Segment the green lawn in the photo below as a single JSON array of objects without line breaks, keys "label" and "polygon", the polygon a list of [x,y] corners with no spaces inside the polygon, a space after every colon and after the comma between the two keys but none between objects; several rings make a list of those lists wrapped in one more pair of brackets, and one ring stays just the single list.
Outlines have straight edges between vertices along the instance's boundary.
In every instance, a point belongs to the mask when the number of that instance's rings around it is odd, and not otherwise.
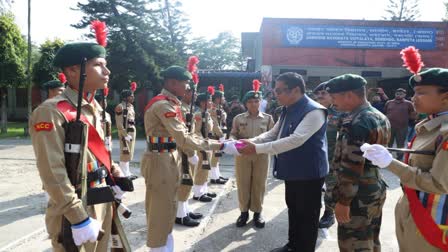
[{"label": "green lawn", "polygon": [[7,133],[5,134],[0,134],[0,139],[11,138],[24,138],[24,129],[27,125],[27,122],[8,122],[7,127]]}]

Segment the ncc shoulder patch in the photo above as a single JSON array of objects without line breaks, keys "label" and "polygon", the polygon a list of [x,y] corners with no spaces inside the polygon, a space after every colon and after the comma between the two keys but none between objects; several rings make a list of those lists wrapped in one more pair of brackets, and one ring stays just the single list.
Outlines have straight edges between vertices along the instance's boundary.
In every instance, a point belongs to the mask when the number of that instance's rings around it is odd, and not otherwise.
[{"label": "ncc shoulder patch", "polygon": [[175,112],[167,112],[163,115],[167,118],[172,118],[177,116],[177,113]]},{"label": "ncc shoulder patch", "polygon": [[50,131],[52,130],[54,126],[53,123],[49,122],[39,122],[34,125],[34,127],[37,132],[40,131]]}]

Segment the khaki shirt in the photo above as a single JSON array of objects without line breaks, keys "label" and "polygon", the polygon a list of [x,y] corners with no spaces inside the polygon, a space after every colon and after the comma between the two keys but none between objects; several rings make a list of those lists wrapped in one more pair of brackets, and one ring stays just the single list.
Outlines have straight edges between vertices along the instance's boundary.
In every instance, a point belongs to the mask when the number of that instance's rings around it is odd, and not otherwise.
[{"label": "khaki shirt", "polygon": [[208,111],[205,113],[207,122],[205,133],[205,136],[202,135],[202,131],[201,130],[203,126],[203,124],[202,111],[197,111],[194,115],[194,132],[197,136],[205,138],[208,138],[209,133],[211,132],[214,127],[214,122],[211,117],[209,112]]},{"label": "khaki shirt", "polygon": [[448,158],[448,115],[442,115],[430,120],[428,118],[416,125],[416,137],[412,146],[412,150],[424,150],[435,151],[435,156],[416,154],[409,155],[409,166],[395,159],[392,162],[387,168],[399,177],[403,184],[417,190],[429,193],[442,194],[448,194],[448,174],[447,170]]},{"label": "khaki shirt", "polygon": [[[57,109],[56,105],[61,101],[68,101],[76,108],[78,93],[68,86],[62,94],[51,99],[48,99],[35,109],[29,121],[30,133],[35,154],[38,171],[44,187],[50,197],[50,201],[53,208],[56,209],[68,219],[70,223],[75,224],[85,220],[88,216],[80,200],[75,192],[75,189],[70,182],[66,171],[64,154],[65,132],[63,125],[66,121],[62,113]],[[96,129],[100,136],[104,141],[104,135],[101,120],[102,107],[94,100],[90,104],[83,99],[82,104],[81,112]],[[95,156],[87,149],[87,163],[96,162]],[[115,173],[118,169],[114,164],[111,171]],[[104,184],[97,186],[106,186]]]},{"label": "khaki shirt", "polygon": [[127,128],[134,128],[135,128],[134,124],[129,124],[129,122],[134,123],[135,123],[135,114],[134,107],[131,103],[127,103],[127,121],[129,121],[125,124],[128,125],[126,129],[123,124],[124,116],[124,108],[126,105],[126,103],[123,102],[118,104],[115,108],[115,114],[116,126],[118,130],[118,134],[119,138],[125,137],[129,134],[127,132]]},{"label": "khaki shirt", "polygon": [[[186,124],[186,120],[187,114],[191,113],[190,112],[190,105],[189,105],[181,100],[181,109],[183,120]],[[195,153],[194,151],[190,150],[182,150],[178,149],[188,155],[190,157],[194,155]],[[194,132],[194,119],[192,116],[191,127],[191,132]],[[188,130],[188,127],[187,128]]]},{"label": "khaki shirt", "polygon": [[253,138],[262,134],[263,133],[268,131],[273,128],[274,122],[272,116],[266,113],[260,112],[254,117],[250,116],[249,112],[244,112],[244,113],[237,115],[233,120],[232,128],[230,137],[233,139],[246,139]]},{"label": "khaki shirt", "polygon": [[225,111],[221,108],[221,119],[219,123],[217,112],[218,110],[215,104],[209,111],[210,111],[210,115],[213,121],[213,127],[211,131],[213,135],[214,136],[220,138],[224,136],[224,134],[220,126],[225,124],[227,115]]},{"label": "khaki shirt", "polygon": [[160,93],[170,98],[170,100],[162,100],[154,103],[150,108],[145,111],[144,119],[145,127],[145,131],[148,138],[149,136],[156,137],[174,137],[177,146],[183,150],[218,150],[221,148],[221,144],[216,141],[204,140],[196,136],[192,133],[188,133],[188,130],[184,122],[180,106],[181,104],[177,97],[168,91],[164,89]]}]

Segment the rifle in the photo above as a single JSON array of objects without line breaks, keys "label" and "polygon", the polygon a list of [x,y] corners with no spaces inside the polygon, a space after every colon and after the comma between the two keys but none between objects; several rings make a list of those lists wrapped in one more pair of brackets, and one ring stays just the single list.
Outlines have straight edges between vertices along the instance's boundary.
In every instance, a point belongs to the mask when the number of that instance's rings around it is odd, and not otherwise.
[{"label": "rifle", "polygon": [[[182,175],[181,184],[186,185],[192,186],[193,185],[193,181],[191,177],[190,172],[188,158],[186,154],[182,152]],[[186,114],[186,125],[188,129],[188,132],[191,133],[192,129],[193,107],[196,88],[193,88],[192,93],[192,100],[190,105],[190,109],[189,113]]]},{"label": "rifle", "polygon": [[[122,214],[126,219],[129,218],[132,212],[125,206],[121,202],[119,199],[115,199],[113,203],[113,217],[111,227],[111,238],[112,242],[111,251],[116,252],[130,252],[131,248],[128,241],[119,217],[118,213]],[[109,152],[109,157],[112,164],[111,155],[111,123],[107,120],[106,116],[107,98],[108,89],[102,89],[102,101],[101,105],[103,109],[102,116],[102,121],[105,134],[105,140],[106,146]],[[117,179],[108,179],[107,182],[111,185],[117,185]]]},{"label": "rifle", "polygon": [[[208,118],[207,109],[207,104],[205,108],[201,115],[202,119],[201,130],[201,134],[204,139],[208,138],[207,129]],[[209,170],[211,170],[210,164],[208,160],[207,155],[205,151],[201,150],[200,152],[202,156],[202,169]]]},{"label": "rifle", "polygon": [[[123,127],[127,135],[128,123],[128,116],[127,101],[127,97],[125,101],[125,106],[123,110]],[[123,153],[126,154],[130,154],[129,146],[125,138],[125,136],[124,135],[121,139],[121,140],[123,144]],[[128,175],[127,173],[126,175]]]},{"label": "rifle", "polygon": [[[65,145],[64,152],[65,164],[70,182],[75,189],[79,199],[81,199],[83,207],[86,208],[87,204],[87,166],[86,168],[87,156],[84,154],[87,149],[86,137],[88,128],[87,125],[80,120],[83,95],[83,91],[86,74],[85,67],[87,59],[83,58],[81,62],[80,77],[78,92],[77,106],[76,119],[73,121],[65,122],[63,126],[65,131]],[[71,229],[71,224],[66,217],[63,217],[61,231],[58,240],[67,252],[73,252],[84,251],[82,244],[79,248],[75,245]],[[104,233],[101,229],[97,240],[100,240],[104,234]],[[76,189],[81,184],[81,189],[76,190]],[[81,178],[79,175],[79,171],[81,171]]]}]

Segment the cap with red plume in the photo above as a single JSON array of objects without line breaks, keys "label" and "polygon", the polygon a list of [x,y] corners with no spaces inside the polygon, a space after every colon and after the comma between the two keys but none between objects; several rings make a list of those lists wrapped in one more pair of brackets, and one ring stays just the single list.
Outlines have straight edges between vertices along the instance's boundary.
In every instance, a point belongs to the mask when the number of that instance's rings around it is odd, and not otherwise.
[{"label": "cap with red plume", "polygon": [[197,64],[199,63],[199,60],[197,56],[190,56],[187,63],[187,69],[192,75],[192,80],[195,85],[197,85],[199,82],[199,77],[197,72],[198,70]]},{"label": "cap with red plume", "polygon": [[63,84],[67,82],[67,80],[65,74],[61,72],[62,73],[58,73],[58,77],[59,81]]},{"label": "cap with red plume", "polygon": [[208,86],[207,91],[212,97],[215,93],[215,90],[214,86]]},{"label": "cap with red plume", "polygon": [[260,88],[261,84],[261,82],[259,80],[255,79],[253,81],[253,91],[258,92]]},{"label": "cap with red plume", "polygon": [[414,74],[414,80],[418,82],[421,81],[421,77],[419,73],[424,65],[423,60],[422,62],[421,56],[418,49],[417,49],[413,46],[409,46],[401,51],[400,53],[402,56],[403,62],[404,62],[403,66],[405,66],[410,72]]},{"label": "cap with red plume", "polygon": [[261,99],[261,95],[262,95],[260,91],[261,82],[259,80],[255,79],[252,82],[253,90],[247,92],[243,98],[242,102],[245,103],[250,99]]},{"label": "cap with red plume", "polygon": [[131,82],[130,85],[130,90],[134,93],[136,91],[137,87],[137,83],[135,82]]},{"label": "cap with red plume", "polygon": [[107,28],[105,22],[102,22],[98,20],[93,20],[91,23],[91,27],[94,31],[95,30],[96,39],[99,45],[106,47],[107,43]]}]

